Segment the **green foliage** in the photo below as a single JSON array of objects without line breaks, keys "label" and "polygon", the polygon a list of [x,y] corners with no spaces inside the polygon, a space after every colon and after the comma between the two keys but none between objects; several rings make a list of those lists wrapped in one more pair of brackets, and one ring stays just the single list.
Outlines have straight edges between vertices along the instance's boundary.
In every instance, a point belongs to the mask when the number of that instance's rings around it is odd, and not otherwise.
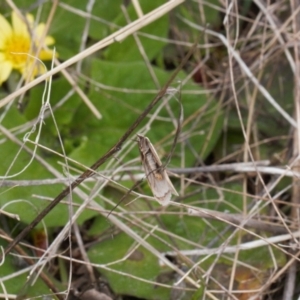
[{"label": "green foliage", "polygon": [[[121,262],[104,269],[100,268],[100,271],[109,281],[113,290],[118,293],[138,297],[149,299],[156,299],[155,295],[159,294],[161,299],[168,299],[169,290],[168,289],[156,286],[142,281],[143,279],[145,280],[156,281],[161,269],[157,258],[153,254],[141,247],[139,247],[130,254],[128,258]],[[135,244],[126,234],[121,234],[114,237],[114,239],[110,239],[93,247],[89,251],[89,256],[90,260],[99,264],[105,264],[122,258],[126,256]],[[153,245],[159,250],[159,242]],[[109,271],[110,268],[116,272]],[[141,281],[136,279],[140,277]]]},{"label": "green foliage", "polygon": [[[50,294],[49,289],[43,281],[37,274],[33,273],[30,279],[30,283],[37,276],[34,288],[30,288],[30,284],[25,286],[24,284],[28,279],[28,272],[20,272],[18,276],[11,277],[13,276],[11,275],[22,270],[26,265],[26,263],[24,259],[18,256],[6,256],[0,268],[1,280],[2,285],[0,287],[0,293],[4,294],[5,291],[2,288],[4,285],[7,293],[17,295],[29,297],[31,299],[42,295],[46,295]],[[54,284],[56,288],[63,290],[63,286],[57,281],[48,274],[46,275],[50,278]],[[6,248],[7,243],[0,239],[0,247]],[[51,296],[54,297],[54,295]]]},{"label": "green foliage", "polygon": [[[97,269],[108,281],[109,285],[116,294],[146,299],[170,299],[171,287],[178,279],[169,267],[162,266],[155,255],[144,248],[122,231],[115,233],[107,215],[114,208],[118,218],[131,228],[159,252],[193,250],[203,247],[220,249],[230,238],[229,247],[243,240],[254,240],[253,236],[242,231],[239,237],[231,234],[237,227],[226,225],[226,220],[214,219],[212,214],[204,218],[189,215],[186,206],[242,216],[252,199],[245,195],[244,183],[236,173],[220,172],[216,175],[195,173],[171,178],[180,195],[176,200],[183,206],[171,205],[164,210],[158,203],[133,194],[126,194],[125,187],[141,194],[152,195],[146,180],[136,185],[135,172],[141,173],[138,148],[134,140],[136,132],[144,130],[164,163],[171,152],[182,104],[183,116],[178,142],[167,167],[183,168],[239,160],[242,156],[245,139],[236,110],[226,103],[228,91],[224,92],[226,100],[218,100],[223,91],[214,88],[216,83],[220,81],[226,49],[204,34],[200,36],[200,45],[219,45],[209,51],[205,47],[198,50],[170,86],[177,91],[166,101],[168,94],[155,106],[119,151],[99,169],[109,175],[117,168],[132,167],[133,171],[118,172],[117,184],[110,182],[89,200],[96,183],[86,182],[79,187],[86,196],[80,197],[74,192],[68,202],[57,205],[38,226],[45,226],[50,233],[70,220],[69,203],[73,203],[73,213],[85,201],[95,201],[108,211],[99,213],[90,207],[85,208],[76,221],[86,230],[84,238],[109,237],[86,249],[90,261],[98,265]],[[224,30],[223,18],[217,6],[220,1],[214,0],[201,8],[196,1],[189,1],[140,30],[137,35],[153,71],[152,76],[141,54],[141,49],[131,35],[122,42],[116,42],[83,60],[81,69],[68,69],[76,84],[101,114],[103,119],[98,120],[63,75],[58,73],[53,77],[48,107],[45,111],[45,84],[37,85],[24,94],[20,106],[13,104],[1,109],[1,145],[0,174],[2,181],[15,180],[15,186],[1,186],[0,209],[19,215],[21,223],[11,228],[13,236],[34,219],[67,185],[60,183],[48,185],[42,184],[23,186],[21,180],[28,182],[72,175],[76,176],[100,158],[114,145],[145,109],[157,94],[158,90],[168,81],[172,73],[169,69],[176,67],[188,49],[187,43],[193,43],[199,36],[199,31],[184,23],[182,18],[213,30],[217,29]],[[112,0],[95,1],[91,14],[90,25],[87,29],[86,1],[67,0],[58,4],[48,32],[55,40],[55,46],[61,61],[66,61],[81,51],[83,34],[88,33],[86,48],[100,41],[138,17],[131,2],[122,10],[123,0]],[[185,272],[190,269],[196,272],[190,274],[200,287],[192,287],[184,282],[190,290],[185,292],[183,299],[204,299],[206,290],[214,285],[203,286],[202,277],[214,265],[214,276],[222,283],[221,274],[229,275],[236,255],[231,254],[192,258],[174,257],[174,263]],[[286,258],[279,249],[270,246],[257,250],[240,251],[239,263],[262,269],[264,274],[273,267],[275,258],[278,266],[284,266]],[[279,113],[262,99],[252,123],[258,135],[275,138],[280,134],[286,134],[286,125],[274,130],[276,124],[283,124]],[[283,68],[288,75],[283,78],[284,94],[278,81],[273,80],[269,87],[273,95],[278,95],[278,103],[288,112],[292,112],[293,85],[290,73]],[[40,21],[46,22],[53,4],[50,0],[38,7],[36,1],[15,0],[15,4],[24,11],[40,16]],[[239,102],[244,127],[248,124],[249,102],[249,90],[239,93]],[[17,294],[27,279],[23,273],[17,280],[6,280],[4,284],[9,294]],[[7,256],[0,268],[1,278],[19,270],[12,256]],[[269,158],[270,153],[281,150],[284,145],[281,141],[273,147],[266,143],[258,147],[260,158]],[[147,13],[166,2],[161,0],[139,0],[143,14]],[[32,298],[50,293],[40,280],[27,292]],[[19,77],[14,76],[0,90],[1,99],[11,92],[10,87],[17,86]],[[245,1],[241,6],[241,28],[246,22],[251,5],[251,1]],[[193,78],[186,80],[196,66],[201,65],[203,57],[211,57]],[[9,15],[11,10],[6,4],[0,3],[1,13]],[[268,68],[265,75],[268,81],[275,67]],[[284,179],[277,188],[284,188],[291,180]],[[65,156],[73,160],[67,169]],[[118,208],[114,207],[125,195],[125,200]],[[242,88],[245,83],[238,80],[236,86]],[[244,42],[237,41],[236,48],[242,47]],[[0,238],[0,246],[5,247],[7,243]],[[196,81],[196,75],[200,76],[202,80]],[[227,157],[236,152],[235,156]]]},{"label": "green foliage", "polygon": [[[157,257],[150,253],[142,247],[138,247],[129,258],[122,260],[130,251],[136,245],[132,239],[124,233],[120,233],[112,238],[110,238],[92,247],[88,252],[91,262],[102,265],[99,270],[110,282],[115,292],[122,294],[126,294],[148,299],[155,299],[158,292],[162,299],[169,299],[170,290],[163,288],[159,289],[154,282],[162,283],[159,280],[169,269],[163,266],[159,266]],[[175,240],[176,248],[183,250],[194,249],[194,247],[186,243],[186,241],[197,243],[204,245],[209,245],[224,228],[224,222],[210,220],[211,227],[207,227],[207,221],[196,216],[179,215],[175,213],[173,214],[163,215],[159,218],[164,231],[155,231],[153,236],[148,237],[146,241],[156,249],[161,252],[172,251],[170,245],[174,245]],[[220,188],[223,199],[220,199],[220,194],[213,188],[204,189],[202,193],[188,199],[194,205],[198,202],[199,207],[204,207],[212,210],[218,208],[217,210],[237,213],[242,207],[241,185],[237,183],[227,184]],[[100,230],[107,233],[107,231],[112,232],[108,225],[107,219],[98,216],[90,230],[90,234],[96,234]],[[223,244],[231,233],[231,229],[225,234],[219,237],[218,242],[213,247],[217,247]],[[208,269],[214,258],[213,258],[201,264],[202,268]],[[147,217],[147,223],[152,224],[158,223],[156,217]],[[151,284],[147,283],[130,277],[130,275],[135,276],[144,280],[155,281]],[[143,211],[147,210],[147,206],[143,206],[140,199],[138,210]],[[136,232],[143,236],[143,229],[136,228]],[[265,264],[273,262],[271,259],[265,259]],[[135,208],[131,206],[126,208],[131,211]],[[111,265],[109,264],[120,260],[122,261]],[[256,259],[256,255],[252,256],[254,262]],[[169,279],[172,283],[172,275]],[[180,237],[176,240],[175,236]],[[173,238],[168,235],[172,234]]]},{"label": "green foliage", "polygon": [[[167,15],[160,18],[155,22],[143,28],[141,32],[149,35],[155,37],[155,40],[148,37],[139,36],[142,45],[145,51],[147,57],[151,62],[158,55],[166,44],[165,42],[160,41],[160,39],[167,38],[168,30],[168,17]],[[132,61],[141,60],[142,58],[140,51],[137,47],[131,47],[135,42],[133,37],[131,36],[120,43],[113,43],[105,53],[105,57],[107,60],[124,62],[125,61]],[[156,0],[152,1],[142,0],[144,1],[139,1],[142,7],[144,14],[149,12],[161,5],[161,0]],[[128,24],[125,18],[123,12],[116,18],[115,23],[120,26],[124,26]],[[137,17],[133,7],[131,6],[127,7],[127,12],[131,21],[135,20]]]}]

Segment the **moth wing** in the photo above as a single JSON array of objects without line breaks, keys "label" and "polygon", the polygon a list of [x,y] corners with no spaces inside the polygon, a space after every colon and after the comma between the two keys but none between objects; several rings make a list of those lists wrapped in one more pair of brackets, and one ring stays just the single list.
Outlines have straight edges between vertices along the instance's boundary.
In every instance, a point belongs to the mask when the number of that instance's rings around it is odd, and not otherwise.
[{"label": "moth wing", "polygon": [[165,178],[158,180],[156,178],[155,183],[152,189],[153,194],[158,201],[159,199],[160,204],[164,206],[167,206],[169,203],[171,199],[171,192],[170,187],[168,183]]},{"label": "moth wing", "polygon": [[[166,206],[169,204],[171,198],[171,194],[178,196],[178,194],[173,185],[166,171],[167,170],[165,170],[160,173],[162,177],[163,178],[156,178],[154,170],[151,170],[147,164],[143,164],[146,176],[149,183],[149,185],[155,198],[159,201],[161,205]],[[144,137],[146,143],[150,150],[152,155],[153,155],[157,165],[160,167],[162,166],[162,163],[154,147],[148,138]]]},{"label": "moth wing", "polygon": [[148,145],[152,154],[155,158],[156,161],[159,166],[162,166],[162,163],[154,147],[148,138],[147,139],[149,144]]},{"label": "moth wing", "polygon": [[[170,189],[170,193],[176,196],[179,196],[170,179],[168,175],[165,169],[163,172],[163,180],[167,181],[164,184],[168,185]],[[162,166],[162,163],[154,147],[148,138],[149,146],[149,147],[157,162],[159,166]]]},{"label": "moth wing", "polygon": [[148,168],[148,167],[145,163],[144,167],[145,173],[150,187],[155,198],[159,201],[161,205],[166,206],[170,201],[171,197],[171,193],[170,188],[168,182],[165,180],[164,173],[162,178],[160,179],[156,178],[154,172]]},{"label": "moth wing", "polygon": [[170,188],[172,194],[176,196],[180,196],[179,195],[173,185],[165,169],[164,171],[164,176],[166,180],[167,181]]}]

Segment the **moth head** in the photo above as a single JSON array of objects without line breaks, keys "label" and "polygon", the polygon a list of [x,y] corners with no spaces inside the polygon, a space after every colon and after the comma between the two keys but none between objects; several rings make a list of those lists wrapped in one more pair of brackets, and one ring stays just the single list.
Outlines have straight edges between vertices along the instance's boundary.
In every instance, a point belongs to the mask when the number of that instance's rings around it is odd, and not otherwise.
[{"label": "moth head", "polygon": [[136,140],[141,151],[143,152],[143,149],[145,152],[145,149],[150,142],[148,138],[143,136],[139,134],[137,134],[137,136]]},{"label": "moth head", "polygon": [[136,138],[133,140],[138,143],[139,143],[143,137],[142,135],[138,134],[137,134]]}]

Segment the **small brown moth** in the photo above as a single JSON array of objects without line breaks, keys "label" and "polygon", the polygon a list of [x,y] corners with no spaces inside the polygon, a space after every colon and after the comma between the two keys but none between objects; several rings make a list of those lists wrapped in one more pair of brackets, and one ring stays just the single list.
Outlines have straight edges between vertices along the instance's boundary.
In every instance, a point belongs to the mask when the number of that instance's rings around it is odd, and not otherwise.
[{"label": "small brown moth", "polygon": [[154,196],[158,200],[161,205],[166,206],[169,202],[171,198],[171,194],[178,196],[178,194],[169,178],[168,174],[162,164],[154,147],[148,138],[137,134],[137,140],[141,156],[142,164],[147,177],[147,180]]}]

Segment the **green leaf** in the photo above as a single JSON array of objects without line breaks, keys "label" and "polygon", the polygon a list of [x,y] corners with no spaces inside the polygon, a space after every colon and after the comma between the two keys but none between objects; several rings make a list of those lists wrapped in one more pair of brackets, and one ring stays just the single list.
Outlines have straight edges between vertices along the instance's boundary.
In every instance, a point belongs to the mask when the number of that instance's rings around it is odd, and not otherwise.
[{"label": "green leaf", "polygon": [[[50,28],[49,35],[53,36],[55,40],[55,44],[56,50],[61,60],[65,60],[80,52],[80,45],[84,28],[86,21],[86,17],[82,15],[75,12],[86,11],[86,2],[78,0],[67,0],[63,3],[73,9],[67,9],[62,6],[58,5]],[[44,6],[43,13],[43,20],[47,20],[52,6],[51,2],[46,6]]]},{"label": "green leaf", "polygon": [[[20,186],[10,187],[1,186],[0,191],[1,195],[0,202],[1,207],[5,206],[6,211],[19,215],[21,221],[25,223],[31,222],[38,213],[50,203],[32,196],[37,195],[51,200],[60,193],[65,186],[61,184],[49,185],[39,185]],[[5,139],[1,146],[0,176],[14,180],[26,180],[26,181],[47,179],[55,177],[48,171],[48,167],[40,163],[37,159],[33,158],[33,154],[29,154],[25,149],[9,139]],[[60,204],[49,214],[44,219],[47,226],[64,226],[69,219],[69,211],[68,206],[64,204]],[[3,124],[9,129],[19,125],[24,125],[26,121],[23,116],[13,105],[4,117]],[[57,167],[57,156],[49,156],[48,152],[37,151],[37,154],[49,163],[50,162]],[[79,223],[94,215],[95,212],[87,210],[79,217]],[[74,195],[72,201],[76,203],[81,203],[83,202]],[[26,143],[26,147],[31,150],[35,149],[31,144]],[[34,141],[36,133],[32,133],[33,134],[27,137]],[[45,138],[44,131],[42,131],[42,137]],[[47,119],[47,126],[51,121]],[[21,141],[23,136],[18,136]],[[37,226],[42,226],[42,223]]]},{"label": "green leaf", "polygon": [[[145,33],[151,36],[155,36],[155,40],[150,37],[145,37],[139,34],[139,38],[146,54],[147,58],[151,61],[158,55],[166,44],[166,43],[158,40],[161,38],[167,38],[169,27],[169,23],[168,16],[165,15],[157,20],[146,26],[142,28],[141,33]],[[105,59],[113,61],[136,61],[142,59],[139,48],[132,36],[130,36],[120,43],[114,43],[108,47],[108,48],[105,52]],[[146,0],[142,0],[138,2],[141,6],[143,13],[146,14],[151,11],[163,4],[162,3],[161,0],[154,0],[150,1]],[[114,22],[119,26],[123,27],[127,25],[128,23],[125,18],[124,13],[120,11],[119,15]],[[137,15],[132,5],[130,5],[126,8],[128,14],[131,21],[137,19]]]},{"label": "green leaf", "polygon": [[[156,257],[148,251],[141,247],[138,247],[127,259],[119,263],[114,264],[107,268],[100,268],[99,270],[107,279],[115,293],[129,295],[141,298],[152,299],[157,299],[156,295],[160,295],[160,299],[169,299],[169,289],[161,287],[155,285],[155,283],[151,284],[141,281],[144,280],[149,280],[155,282],[159,279],[159,275],[164,271],[169,270],[160,266],[157,257]],[[121,259],[126,256],[135,244],[131,238],[125,234],[121,233],[113,238],[98,244],[95,246],[89,249],[88,254],[90,260],[95,263],[106,264]],[[115,271],[119,271],[126,274],[121,274],[108,270],[110,268]],[[139,280],[130,276],[138,277],[143,280]]]},{"label": "green leaf", "polygon": [[[27,285],[28,277],[28,272],[23,272],[17,276],[13,276],[14,273],[20,272],[23,268],[27,267],[26,262],[22,258],[17,256],[7,255],[2,263],[0,268],[1,272],[1,278],[0,293],[4,295],[4,291],[2,288],[2,284],[5,288],[7,294],[16,295],[20,294],[27,297],[31,299],[40,297],[42,295],[47,295],[51,294],[52,298],[56,296],[49,291],[49,287],[45,284],[41,278],[35,274],[31,276],[37,276],[37,280],[33,286]],[[57,281],[47,274],[48,277],[52,282],[56,288],[62,291],[64,290],[64,287]],[[4,248],[7,246],[7,243],[0,239],[0,246]],[[10,277],[10,279],[7,278]]]},{"label": "green leaf", "polygon": [[121,6],[125,2],[122,0],[113,0],[115,1],[107,0],[103,0],[101,1],[95,1],[92,12],[94,16],[91,20],[90,29],[89,31],[90,37],[96,40],[100,40],[106,37],[115,31],[119,26],[113,22],[118,16],[121,12]]},{"label": "green leaf", "polygon": [[[83,147],[80,147],[72,153],[72,158],[78,160],[86,165],[90,165],[108,150],[133,123],[154,97],[155,93],[149,95],[144,93],[143,90],[157,90],[144,62],[118,63],[103,61],[95,59],[92,64],[92,77],[97,78],[99,82],[107,87],[100,90],[93,88],[89,94],[89,97],[102,114],[104,118],[100,121],[90,117],[90,111],[83,105],[80,106],[74,118],[77,127],[77,132],[81,135],[87,136]],[[196,95],[186,93],[182,95],[182,101],[184,112],[184,117],[190,121],[182,128],[183,132],[193,129],[198,133],[189,139],[196,152],[202,153],[203,159],[210,153],[217,141],[221,133],[223,121],[222,111],[219,110],[218,105],[214,100],[207,102],[206,96]],[[164,108],[159,115],[160,118],[165,118],[165,120],[157,120],[152,124],[151,129],[147,135],[151,140],[153,144],[166,137],[175,129],[166,110]],[[170,73],[154,67],[154,71],[161,85],[163,85],[170,77]],[[191,166],[195,161],[193,148],[186,146],[186,166]],[[179,111],[179,105],[174,96],[169,102],[172,111],[177,118]],[[201,87],[196,86],[193,82],[189,82],[184,87],[182,92],[196,89],[201,91]],[[180,165],[181,153],[175,154],[172,160],[171,166]],[[128,155],[128,159],[138,156],[138,151],[136,146],[136,150]],[[165,154],[170,150],[172,141],[165,147]],[[178,77],[179,80],[185,77],[184,73],[180,73]],[[201,114],[201,122],[198,121],[197,116]],[[206,139],[209,133],[210,139]],[[144,125],[148,119],[141,124]]]}]

